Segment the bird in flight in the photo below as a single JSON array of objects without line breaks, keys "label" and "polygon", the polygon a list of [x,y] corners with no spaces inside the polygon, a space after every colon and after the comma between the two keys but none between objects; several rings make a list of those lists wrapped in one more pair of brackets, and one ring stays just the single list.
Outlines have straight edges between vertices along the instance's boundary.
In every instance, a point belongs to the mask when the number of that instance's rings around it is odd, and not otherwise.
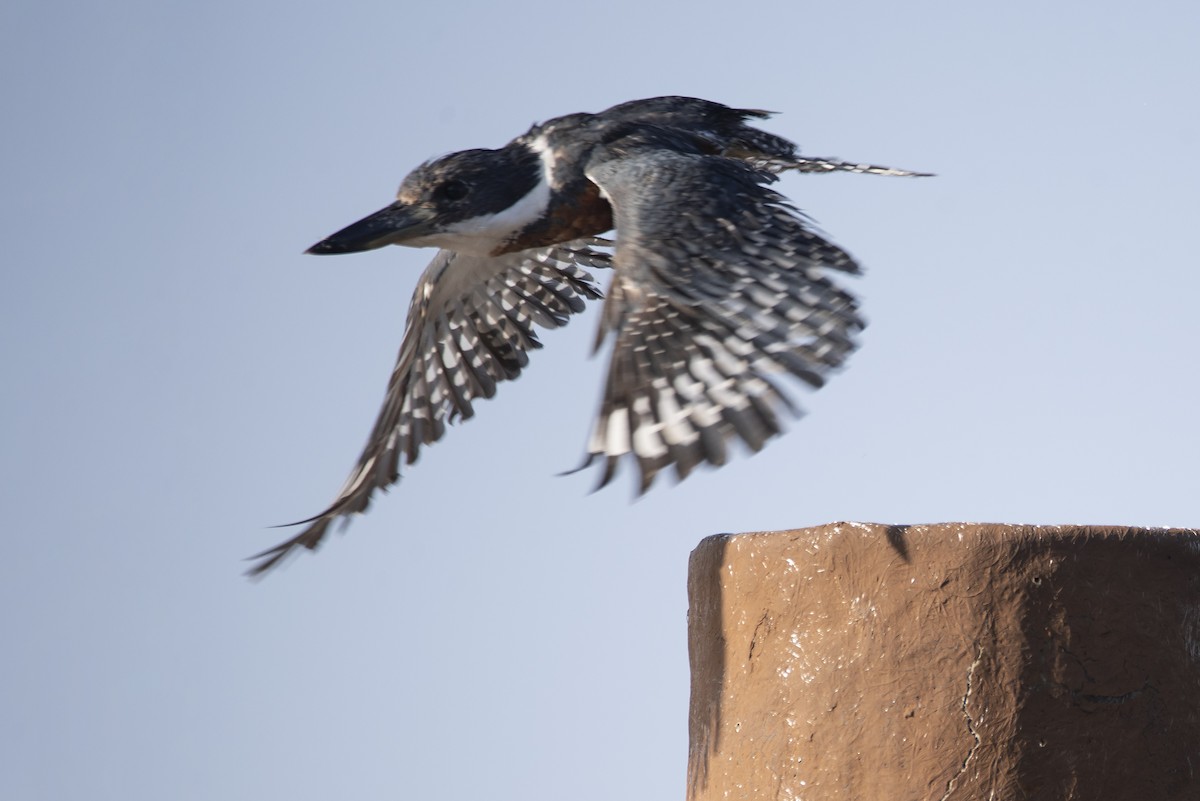
[{"label": "bird in flight", "polygon": [[334,522],[366,511],[374,495],[399,480],[401,463],[414,464],[422,448],[442,438],[446,424],[474,416],[473,400],[493,397],[499,383],[516,378],[528,362],[528,351],[541,347],[535,327],[558,328],[603,294],[588,269],[612,269],[613,277],[602,311],[595,347],[614,340],[601,403],[582,468],[599,459],[604,487],[625,458],[637,465],[642,493],[669,466],[681,480],[700,464],[723,465],[730,440],[740,440],[754,453],[783,431],[778,412],[799,413],[776,379],[785,373],[816,389],[855,350],[855,335],[865,326],[854,298],[830,274],[860,272],[854,258],[822,236],[772,185],[782,171],[920,176],[924,173],[801,155],[793,142],[750,125],[770,112],[730,107],[693,97],[661,97],[625,102],[600,113],[569,114],[538,125],[501,148],[461,151],[420,165],[403,180],[394,203],[316,243],[309,254],[347,254],[393,245],[440,248],[414,288],[405,330],[380,413],[355,466],[330,507],[304,522],[298,535],[256,556],[249,575],[262,575],[299,548],[316,549]]}]

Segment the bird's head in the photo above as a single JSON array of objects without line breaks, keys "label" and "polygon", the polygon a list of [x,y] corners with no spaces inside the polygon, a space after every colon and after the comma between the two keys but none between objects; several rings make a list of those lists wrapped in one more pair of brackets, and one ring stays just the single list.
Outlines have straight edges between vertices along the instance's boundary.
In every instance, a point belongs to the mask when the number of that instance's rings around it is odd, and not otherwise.
[{"label": "bird's head", "polygon": [[466,150],[427,162],[414,170],[403,180],[394,203],[352,224],[312,246],[307,252],[321,255],[360,252],[392,244],[416,247],[434,246],[464,253],[489,254],[541,215],[548,205],[550,192],[540,155],[526,145],[515,143],[499,150]]}]

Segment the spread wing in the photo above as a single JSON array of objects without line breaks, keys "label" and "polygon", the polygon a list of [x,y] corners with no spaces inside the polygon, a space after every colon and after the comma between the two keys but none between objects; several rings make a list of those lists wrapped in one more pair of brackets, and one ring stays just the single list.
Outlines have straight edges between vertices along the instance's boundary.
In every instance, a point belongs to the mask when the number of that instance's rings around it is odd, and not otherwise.
[{"label": "spread wing", "polygon": [[727,460],[727,443],[736,437],[755,452],[782,429],[779,410],[797,411],[774,379],[788,373],[815,388],[854,351],[856,334],[865,326],[853,297],[830,280],[829,272],[858,273],[858,266],[847,253],[821,236],[782,196],[767,187],[775,176],[742,161],[705,154],[671,132],[648,130],[609,144],[593,158],[586,172],[613,206],[617,236],[613,264],[616,274],[604,310],[599,340],[615,333],[615,345],[585,465],[600,457],[604,462],[603,487],[627,454],[637,463],[644,492],[659,471],[673,464],[681,480],[702,462],[720,466]]},{"label": "spread wing", "polygon": [[528,362],[528,351],[541,347],[534,327],[556,328],[566,324],[570,315],[583,311],[586,301],[603,296],[584,267],[609,267],[609,254],[593,249],[610,243],[595,238],[490,258],[441,250],[420,278],[410,305],[405,333],[379,416],[356,465],[332,504],[324,512],[294,525],[308,524],[298,535],[251,558],[259,560],[247,574],[257,576],[269,570],[298,548],[316,549],[334,521],[366,511],[376,490],[384,490],[399,480],[401,459],[410,466],[418,459],[421,448],[437,441],[445,432],[445,423],[474,416],[472,400],[493,397],[498,383],[516,378]]}]

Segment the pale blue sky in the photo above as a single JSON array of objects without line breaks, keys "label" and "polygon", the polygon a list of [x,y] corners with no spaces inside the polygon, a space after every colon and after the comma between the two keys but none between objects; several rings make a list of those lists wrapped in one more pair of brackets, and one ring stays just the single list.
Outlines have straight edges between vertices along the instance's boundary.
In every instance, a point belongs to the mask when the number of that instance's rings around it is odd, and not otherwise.
[{"label": "pale blue sky", "polygon": [[[1188,2],[644,4],[340,2],[54,3],[8,0],[0,11],[3,290],[0,294],[0,480],[8,544],[0,568],[0,797],[7,799],[479,799],[679,798],[685,790],[687,685],[685,576],[688,552],[703,535],[855,520],[895,523],[974,521],[1200,526],[1197,345],[1200,7]],[[782,113],[767,125],[809,152],[940,173],[924,181],[845,175],[787,177],[781,188],[868,267],[855,285],[870,321],[861,350],[820,394],[796,393],[810,413],[764,452],[630,504],[631,481],[589,496],[594,476],[554,477],[580,459],[604,368],[586,356],[597,315],[547,335],[528,372],[428,453],[397,489],[326,548],[256,585],[243,580],[241,560],[283,536],[264,527],[318,512],[340,485],[372,423],[398,345],[412,283],[433,253],[394,248],[353,257],[306,258],[307,245],[386,203],[411,166],[452,149],[499,146],[538,120],[657,94],[688,94]]]}]

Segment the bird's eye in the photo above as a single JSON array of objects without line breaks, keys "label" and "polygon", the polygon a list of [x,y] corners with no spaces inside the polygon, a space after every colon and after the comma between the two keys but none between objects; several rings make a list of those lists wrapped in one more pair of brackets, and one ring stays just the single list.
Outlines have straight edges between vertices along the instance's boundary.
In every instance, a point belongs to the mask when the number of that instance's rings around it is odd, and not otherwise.
[{"label": "bird's eye", "polygon": [[470,188],[465,182],[458,180],[450,180],[440,185],[435,193],[437,198],[441,200],[452,201],[458,201],[463,199],[469,194]]}]

